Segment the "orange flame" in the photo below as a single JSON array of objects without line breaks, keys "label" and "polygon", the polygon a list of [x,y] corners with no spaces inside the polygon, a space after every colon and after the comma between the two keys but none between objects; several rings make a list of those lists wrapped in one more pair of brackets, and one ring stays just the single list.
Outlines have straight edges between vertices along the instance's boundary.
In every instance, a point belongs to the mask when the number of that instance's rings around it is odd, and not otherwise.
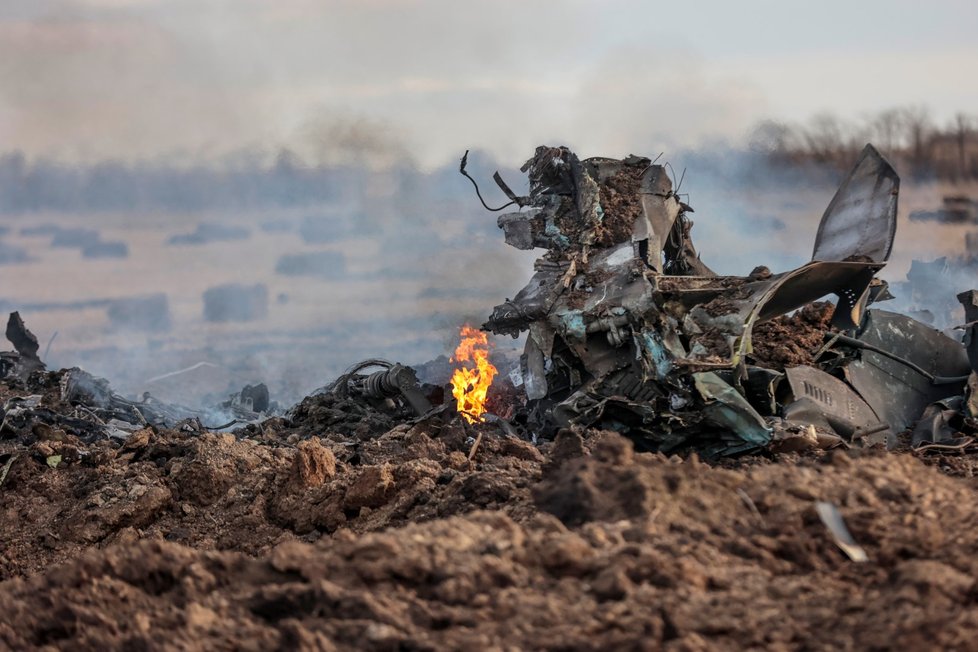
[{"label": "orange flame", "polygon": [[[461,330],[462,339],[455,351],[452,361],[461,365],[454,372],[451,380],[453,396],[456,400],[458,410],[469,423],[475,422],[486,410],[487,392],[498,370],[488,361],[489,349],[487,334],[469,326],[463,326]],[[467,367],[461,363],[470,363]]]}]

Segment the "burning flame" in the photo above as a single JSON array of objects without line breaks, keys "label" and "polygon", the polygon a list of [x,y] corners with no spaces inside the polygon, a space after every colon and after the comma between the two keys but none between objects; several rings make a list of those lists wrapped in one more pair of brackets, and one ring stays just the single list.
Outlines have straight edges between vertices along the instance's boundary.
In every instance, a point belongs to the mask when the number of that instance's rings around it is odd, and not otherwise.
[{"label": "burning flame", "polygon": [[[487,334],[469,326],[463,326],[461,330],[462,339],[455,351],[452,361],[461,365],[454,372],[451,380],[452,393],[456,400],[458,410],[469,423],[475,422],[486,410],[487,392],[498,370],[488,361],[489,349]],[[469,362],[468,366],[462,365]]]}]

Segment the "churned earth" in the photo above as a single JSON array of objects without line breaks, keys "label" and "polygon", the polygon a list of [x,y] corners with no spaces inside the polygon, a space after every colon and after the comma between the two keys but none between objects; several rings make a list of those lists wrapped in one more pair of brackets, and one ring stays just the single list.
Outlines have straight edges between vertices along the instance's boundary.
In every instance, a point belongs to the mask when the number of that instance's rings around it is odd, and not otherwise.
[{"label": "churned earth", "polygon": [[[427,650],[454,649],[798,649],[969,648],[978,633],[978,495],[972,456],[849,451],[744,458],[719,465],[634,451],[630,442],[614,433],[562,431],[555,441],[537,447],[488,427],[436,420],[359,433],[313,427],[341,407],[310,403],[305,424],[273,422],[239,435],[143,429],[121,444],[104,440],[87,443],[65,432],[34,433],[0,442],[0,648]],[[815,510],[818,502],[834,504],[869,560],[859,563],[845,556]]]}]

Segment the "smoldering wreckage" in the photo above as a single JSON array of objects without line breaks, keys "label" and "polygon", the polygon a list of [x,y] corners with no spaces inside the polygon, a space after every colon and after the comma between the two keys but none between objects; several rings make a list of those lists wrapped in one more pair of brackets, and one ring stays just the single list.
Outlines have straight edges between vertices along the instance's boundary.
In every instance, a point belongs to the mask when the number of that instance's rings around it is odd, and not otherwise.
[{"label": "smoldering wreckage", "polygon": [[[730,455],[766,448],[781,450],[811,447],[897,445],[897,434],[912,429],[913,446],[967,446],[978,410],[972,391],[976,388],[978,294],[973,290],[958,295],[967,315],[962,343],[908,316],[871,307],[891,297],[885,282],[875,277],[890,257],[896,231],[899,178],[890,164],[869,144],[823,213],[810,263],[779,275],[760,265],[746,277],[718,276],[701,261],[691,241],[691,208],[677,197],[665,167],[644,158],[578,160],[567,148],[540,148],[522,169],[529,175],[530,195],[517,198],[496,175],[498,184],[522,210],[499,218],[507,243],[520,249],[546,248],[532,279],[514,298],[495,308],[484,328],[499,334],[529,333],[520,369],[526,390],[528,422],[544,431],[575,425],[613,429],[628,436],[642,449],[667,452],[695,449],[709,456]],[[792,331],[807,312],[823,311],[814,335],[824,341],[804,364],[772,364],[757,353],[775,323],[789,340],[814,334]],[[812,304],[829,294],[838,297],[835,306]]]},{"label": "smoldering wreckage", "polygon": [[[287,422],[309,409],[309,401],[361,408],[390,418],[384,424],[465,418],[465,422],[487,424],[494,435],[543,441],[565,428],[613,430],[631,439],[638,450],[680,453],[695,451],[707,458],[771,451],[899,445],[901,433],[914,448],[965,449],[973,443],[978,420],[978,290],[958,294],[965,313],[960,341],[908,316],[876,307],[892,296],[877,274],[887,263],[896,235],[899,179],[892,166],[869,144],[823,214],[810,263],[777,275],[760,265],[747,276],[718,276],[699,258],[691,238],[693,209],[677,196],[666,167],[643,157],[580,159],[565,147],[540,147],[521,169],[529,178],[529,195],[517,196],[497,173],[494,179],[510,201],[518,210],[497,218],[507,244],[523,250],[545,249],[527,286],[495,308],[480,331],[464,329],[451,386],[444,375],[426,374],[436,382],[419,382],[415,368],[382,360],[366,360],[286,413],[270,402],[265,385],[249,386],[209,412],[166,404],[147,394],[133,400],[114,393],[108,383],[77,368],[49,374],[38,356],[38,341],[14,312],[5,331],[16,351],[0,353],[0,378],[25,392],[7,399],[0,414],[0,440],[55,427],[87,440],[104,436],[120,440],[148,425],[199,432],[260,423],[274,416]],[[496,369],[489,361],[485,332],[527,338],[523,355],[491,390]],[[229,423],[205,423],[214,414],[232,417]],[[465,168],[467,152],[459,170],[480,190]],[[835,294],[835,304],[818,300]]]}]

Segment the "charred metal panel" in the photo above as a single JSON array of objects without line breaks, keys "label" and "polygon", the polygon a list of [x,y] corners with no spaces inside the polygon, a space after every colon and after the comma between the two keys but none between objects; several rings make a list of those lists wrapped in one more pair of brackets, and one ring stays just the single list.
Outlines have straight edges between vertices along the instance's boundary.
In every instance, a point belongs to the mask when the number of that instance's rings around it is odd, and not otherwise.
[{"label": "charred metal panel", "polygon": [[836,325],[842,328],[856,328],[861,320],[861,300],[874,275],[882,265],[855,262],[812,262],[800,268],[774,278],[770,292],[766,293],[761,302],[761,307],[757,314],[758,323],[789,312],[829,294],[837,294],[840,298],[833,320]]},{"label": "charred metal panel", "polygon": [[866,402],[842,381],[818,369],[806,365],[785,370],[792,397],[783,410],[786,421],[815,425],[834,432],[850,442],[855,437],[868,436],[872,443],[884,443],[894,435],[888,425],[881,423],[879,418]]},{"label": "charred metal panel", "polygon": [[526,340],[523,364],[523,375],[527,399],[536,400],[544,398],[548,392],[548,387],[545,372],[545,359],[544,354],[535,338],[531,335]]},{"label": "charred metal panel", "polygon": [[[846,375],[851,384],[881,419],[897,431],[909,428],[917,421],[929,404],[962,393],[964,382],[937,384],[917,370],[879,353],[864,349],[846,366]],[[869,310],[859,340],[905,360],[933,377],[966,377],[971,369],[966,352],[961,345],[938,331],[907,316],[880,310]]]},{"label": "charred metal panel", "polygon": [[672,184],[663,166],[650,166],[642,176],[640,194],[643,213],[642,218],[638,219],[632,237],[634,241],[647,240],[647,264],[658,271],[663,271],[663,252],[668,238],[681,211],[680,203],[672,193]]},{"label": "charred metal panel", "polygon": [[827,208],[822,218],[817,234],[812,261],[837,261],[862,260],[868,262],[882,263],[888,260],[894,240],[897,221],[897,200],[899,188],[899,178],[894,169],[872,145],[866,145],[857,164],[840,187]]},{"label": "charred metal panel", "polygon": [[930,444],[938,444],[954,446],[955,434],[963,419],[962,414],[964,407],[964,397],[956,396],[945,400],[939,401],[928,406],[914,428],[911,437],[911,445],[916,448]]},{"label": "charred metal panel", "polygon": [[957,298],[964,308],[966,324],[964,327],[964,332],[963,343],[966,349],[972,370],[978,370],[978,291],[974,290],[958,293]]},{"label": "charred metal panel", "polygon": [[37,337],[26,327],[18,311],[9,314],[5,332],[5,336],[14,346],[16,353],[11,353],[0,358],[0,378],[10,375],[26,379],[32,372],[45,369],[45,366],[38,355],[39,345]]},{"label": "charred metal panel", "polygon": [[537,211],[525,213],[510,213],[502,215],[497,219],[497,224],[504,233],[504,239],[507,244],[521,250],[530,250],[539,245],[536,240],[543,231],[543,219],[535,219]]},{"label": "charred metal panel", "polygon": [[544,269],[534,274],[529,284],[518,293],[514,299],[495,307],[492,314],[485,327],[497,333],[516,335],[528,328],[531,322],[545,318],[553,305],[556,296],[554,286],[560,277],[559,270]]}]

